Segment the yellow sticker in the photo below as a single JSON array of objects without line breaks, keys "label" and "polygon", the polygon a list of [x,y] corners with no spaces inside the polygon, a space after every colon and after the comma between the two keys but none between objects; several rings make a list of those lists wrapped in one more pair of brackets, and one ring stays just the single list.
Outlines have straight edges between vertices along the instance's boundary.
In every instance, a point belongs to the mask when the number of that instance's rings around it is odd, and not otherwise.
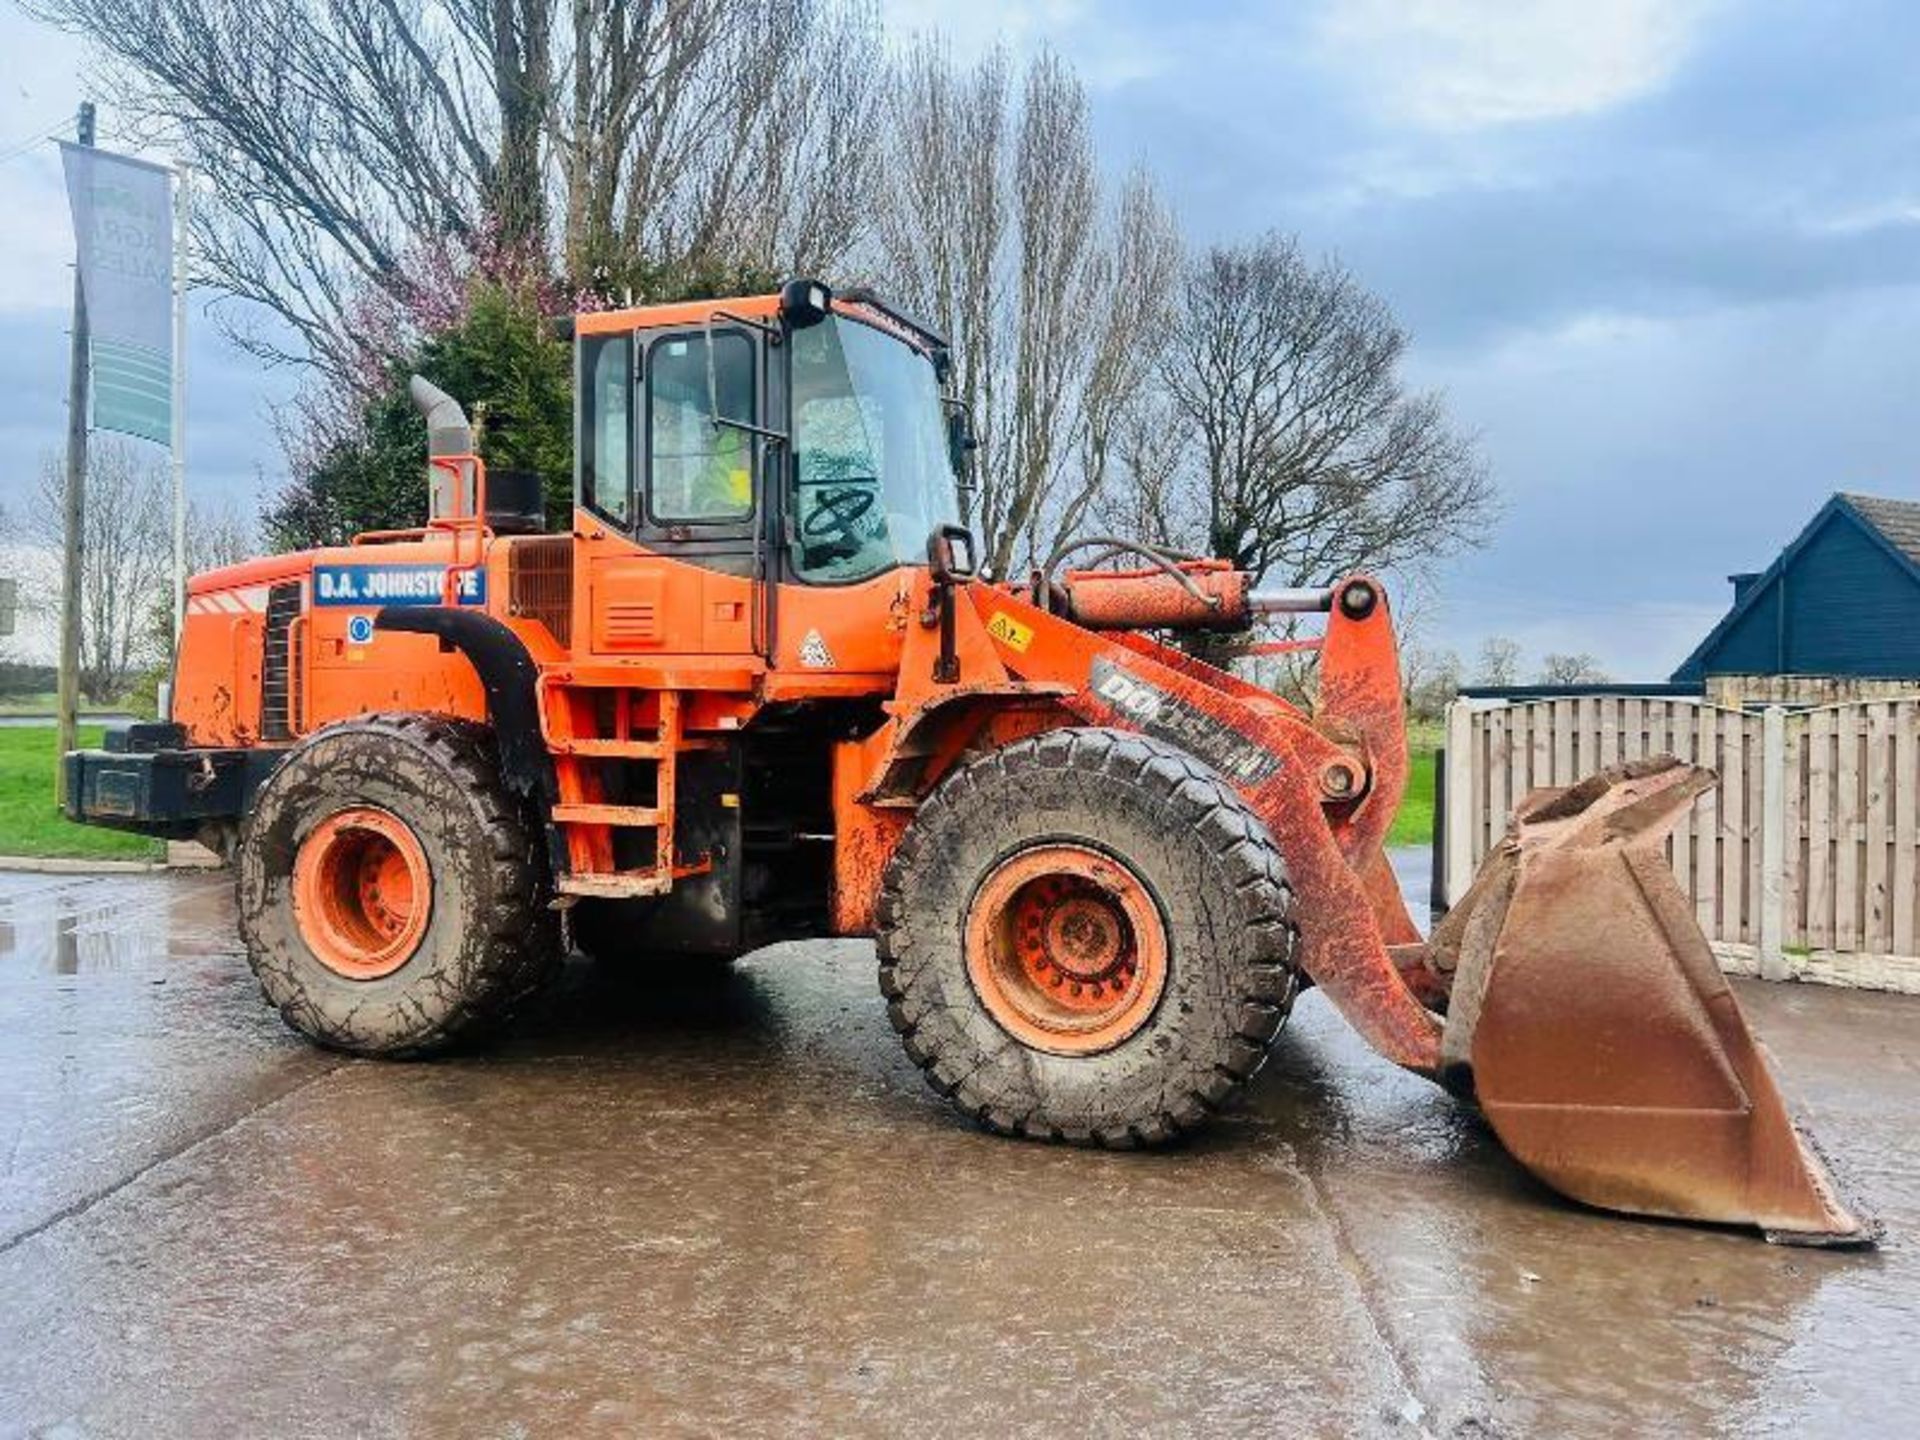
[{"label": "yellow sticker", "polygon": [[1015,620],[1005,612],[994,612],[986,626],[989,634],[1010,648],[1022,653],[1026,652],[1032,643],[1034,634],[1031,628]]}]

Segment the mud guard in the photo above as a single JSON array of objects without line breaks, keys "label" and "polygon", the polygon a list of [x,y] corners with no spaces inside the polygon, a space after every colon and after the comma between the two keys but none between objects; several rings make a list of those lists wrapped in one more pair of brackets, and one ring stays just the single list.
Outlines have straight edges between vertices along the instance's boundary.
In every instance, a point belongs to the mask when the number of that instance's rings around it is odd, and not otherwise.
[{"label": "mud guard", "polygon": [[541,817],[552,873],[561,876],[572,870],[561,829],[546,818],[560,795],[553,760],[543,736],[536,686],[539,670],[523,642],[500,620],[477,611],[445,606],[386,606],[376,613],[373,624],[380,630],[433,635],[460,650],[476,671],[487,699],[489,721],[494,733],[503,785]]}]

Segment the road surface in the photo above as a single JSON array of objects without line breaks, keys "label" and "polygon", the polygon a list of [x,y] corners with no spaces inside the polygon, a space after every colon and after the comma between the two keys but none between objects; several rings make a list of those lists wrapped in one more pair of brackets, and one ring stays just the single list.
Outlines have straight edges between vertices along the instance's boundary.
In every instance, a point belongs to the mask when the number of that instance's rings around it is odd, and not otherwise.
[{"label": "road surface", "polygon": [[1606,1218],[1556,1200],[1514,1169],[1470,1109],[1376,1059],[1314,995],[1305,998],[1244,1106],[1206,1138],[1169,1154],[1103,1155],[996,1140],[969,1127],[926,1089],[887,1028],[865,943],[790,945],[752,955],[721,981],[665,984],[644,969],[575,965],[545,1007],[493,1051],[431,1065],[355,1062],[307,1048],[262,1005],[238,951],[224,875],[0,876],[0,1434],[87,1435],[1057,1434],[1890,1434],[1919,1415],[1920,1193],[1910,1119],[1920,1108],[1920,1002],[1799,987],[1741,986],[1742,999],[1825,1138],[1892,1231],[1877,1255],[1778,1250],[1744,1234]]}]

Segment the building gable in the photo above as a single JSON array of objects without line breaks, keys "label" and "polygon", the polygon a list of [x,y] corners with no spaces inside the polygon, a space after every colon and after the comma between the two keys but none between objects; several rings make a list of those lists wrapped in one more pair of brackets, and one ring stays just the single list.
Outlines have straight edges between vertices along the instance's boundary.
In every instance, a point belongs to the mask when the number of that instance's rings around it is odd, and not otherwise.
[{"label": "building gable", "polygon": [[1767,571],[1740,588],[1735,606],[1673,675],[1675,681],[1697,682],[1710,674],[1821,674],[1920,679],[1920,565],[1861,511],[1858,497],[1833,497]]}]

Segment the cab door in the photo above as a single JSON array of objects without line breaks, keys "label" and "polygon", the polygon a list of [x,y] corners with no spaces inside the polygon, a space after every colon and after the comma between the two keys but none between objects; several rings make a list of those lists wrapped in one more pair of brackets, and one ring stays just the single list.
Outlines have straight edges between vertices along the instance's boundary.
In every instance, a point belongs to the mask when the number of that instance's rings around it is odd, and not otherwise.
[{"label": "cab door", "polygon": [[765,653],[763,503],[766,469],[761,416],[765,408],[764,357],[760,336],[743,327],[717,324],[586,337],[579,352],[582,439],[578,448],[584,614],[575,630],[597,655],[744,655]]}]

